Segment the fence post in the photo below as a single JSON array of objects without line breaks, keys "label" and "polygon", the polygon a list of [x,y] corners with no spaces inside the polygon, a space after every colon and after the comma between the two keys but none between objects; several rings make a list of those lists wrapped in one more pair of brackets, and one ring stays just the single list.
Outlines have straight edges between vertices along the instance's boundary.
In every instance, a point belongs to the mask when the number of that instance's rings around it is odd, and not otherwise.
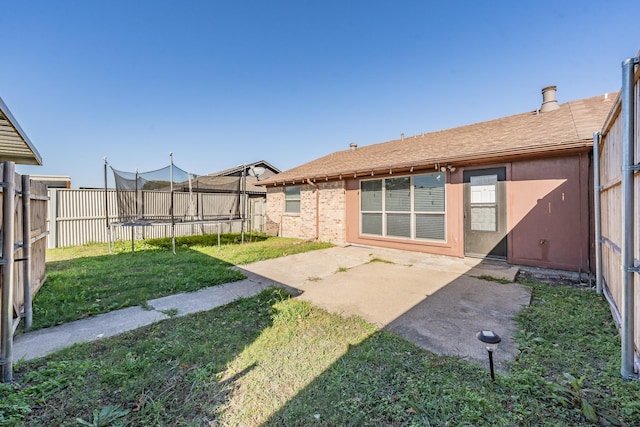
[{"label": "fence post", "polygon": [[31,277],[31,267],[32,263],[31,252],[31,223],[30,218],[31,214],[30,191],[30,179],[29,175],[22,175],[22,241],[23,239],[22,249],[24,304],[24,318],[25,322],[24,327],[25,330],[30,330],[32,325],[32,300]]},{"label": "fence post", "polygon": [[602,273],[602,259],[601,246],[602,242],[601,221],[601,200],[600,169],[600,162],[599,149],[602,134],[599,132],[594,133],[593,155],[594,191],[594,218],[595,250],[596,274],[596,290],[598,294],[603,294]]},{"label": "fence post", "polygon": [[15,192],[15,164],[10,161],[4,161],[3,164],[2,231],[2,274],[0,275],[2,296],[1,301],[2,305],[1,309],[0,330],[1,334],[0,357],[0,363],[2,367],[2,382],[8,382],[12,381],[13,335],[13,294],[14,264]]},{"label": "fence post", "polygon": [[634,358],[635,350],[634,339],[635,335],[634,330],[635,315],[634,310],[634,275],[635,271],[634,262],[634,123],[635,116],[634,105],[634,77],[636,64],[640,63],[640,58],[633,58],[623,61],[621,102],[622,138],[622,204],[623,240],[621,249],[622,277],[621,283],[622,287],[621,302],[621,375],[627,379],[638,378],[634,370]]},{"label": "fence post", "polygon": [[49,196],[49,200],[47,212],[48,216],[48,226],[49,234],[47,240],[47,248],[54,248],[58,247],[58,239],[57,234],[58,226],[58,189],[50,188],[48,190]]}]

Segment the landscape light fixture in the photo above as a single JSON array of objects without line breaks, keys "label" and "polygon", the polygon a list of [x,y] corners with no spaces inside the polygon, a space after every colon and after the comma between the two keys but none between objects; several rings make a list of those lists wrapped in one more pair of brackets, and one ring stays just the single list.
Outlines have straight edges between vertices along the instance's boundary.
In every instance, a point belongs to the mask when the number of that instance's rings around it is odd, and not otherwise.
[{"label": "landscape light fixture", "polygon": [[492,381],[495,381],[494,371],[493,356],[493,352],[497,349],[498,345],[501,341],[501,338],[494,332],[490,330],[481,330],[475,335],[479,340],[484,343],[489,355],[490,372]]}]

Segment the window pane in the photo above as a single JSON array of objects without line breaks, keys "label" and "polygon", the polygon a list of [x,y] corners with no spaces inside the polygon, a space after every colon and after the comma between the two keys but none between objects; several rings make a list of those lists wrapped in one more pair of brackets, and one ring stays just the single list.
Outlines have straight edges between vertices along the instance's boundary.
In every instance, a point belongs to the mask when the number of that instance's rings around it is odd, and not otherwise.
[{"label": "window pane", "polygon": [[361,182],[361,211],[382,211],[382,180],[369,180]]},{"label": "window pane", "polygon": [[362,213],[362,233],[367,234],[382,235],[382,214],[376,213]]},{"label": "window pane", "polygon": [[471,230],[476,231],[497,231],[497,211],[496,206],[471,206],[470,208],[471,222]]},{"label": "window pane", "polygon": [[474,176],[470,177],[470,200],[472,204],[492,203],[496,203],[496,199],[497,175],[486,175],[484,176]]},{"label": "window pane", "polygon": [[410,188],[410,177],[402,177],[400,178],[389,178],[385,180],[385,211],[410,211],[411,207]]},{"label": "window pane", "polygon": [[294,199],[299,200],[300,198],[300,187],[298,186],[293,186],[291,187],[285,187],[285,199],[287,200]]},{"label": "window pane", "polygon": [[416,215],[416,238],[432,239],[439,240],[445,240],[445,215],[439,214],[433,214],[429,215]]},{"label": "window pane", "polygon": [[387,214],[387,236],[407,237],[411,237],[411,225],[410,220],[411,216],[408,214]]},{"label": "window pane", "polygon": [[286,200],[285,203],[285,209],[287,213],[299,213],[300,211],[300,200]]},{"label": "window pane", "polygon": [[433,173],[433,174],[414,176],[414,208],[416,212],[445,212],[445,173]]}]

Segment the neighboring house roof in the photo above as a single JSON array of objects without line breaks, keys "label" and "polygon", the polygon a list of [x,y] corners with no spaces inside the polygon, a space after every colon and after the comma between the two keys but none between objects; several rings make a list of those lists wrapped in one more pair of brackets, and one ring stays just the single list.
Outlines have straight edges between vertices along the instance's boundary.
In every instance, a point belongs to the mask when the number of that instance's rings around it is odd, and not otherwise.
[{"label": "neighboring house roof", "polygon": [[280,170],[267,162],[263,160],[255,162],[237,166],[232,168],[208,174],[208,176],[240,176],[244,167],[246,172],[252,168],[258,167],[262,167],[267,170],[271,170],[272,173],[280,173]]},{"label": "neighboring house roof", "polygon": [[[255,162],[241,165],[221,171],[212,173],[198,178],[198,180],[206,185],[207,177],[232,176],[241,176],[244,168],[246,179],[247,193],[252,194],[265,194],[266,192],[265,188],[257,184],[263,180],[280,173],[280,170],[263,160]],[[250,171],[256,168],[264,168],[264,172],[257,177],[251,175]]]},{"label": "neighboring house roof", "polygon": [[560,104],[554,111],[541,112],[537,110],[493,120],[425,134],[411,136],[387,142],[336,152],[291,169],[260,182],[261,185],[269,185],[300,182],[307,179],[335,179],[341,177],[371,176],[375,174],[431,168],[440,164],[460,164],[510,158],[521,156],[575,149],[586,149],[593,144],[593,133],[600,130],[613,104],[615,93]]},{"label": "neighboring house roof", "polygon": [[0,97],[0,161],[12,161],[18,164],[31,165],[42,165],[42,158],[36,149],[20,126],[3,100]]},{"label": "neighboring house roof", "polygon": [[54,175],[29,174],[30,179],[34,181],[38,181],[44,184],[49,188],[71,188],[71,180],[70,176]]}]

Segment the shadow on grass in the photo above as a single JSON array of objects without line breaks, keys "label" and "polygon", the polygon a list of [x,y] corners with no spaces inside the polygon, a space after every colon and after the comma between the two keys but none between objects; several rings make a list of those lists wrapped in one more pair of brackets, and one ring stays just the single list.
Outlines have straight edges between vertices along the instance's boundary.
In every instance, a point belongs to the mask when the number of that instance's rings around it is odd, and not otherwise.
[{"label": "shadow on grass", "polygon": [[269,418],[265,425],[351,425],[355,426],[374,425],[499,425],[501,403],[491,392],[491,387],[482,368],[462,361],[456,357],[439,356],[421,349],[400,337],[387,331],[379,331],[360,343],[349,347],[347,352]]},{"label": "shadow on grass", "polygon": [[16,381],[21,384],[22,392],[35,402],[24,424],[33,426],[76,425],[75,418],[91,419],[93,410],[110,406],[118,406],[132,410],[125,418],[134,425],[206,425],[217,418],[217,411],[239,380],[254,369],[255,364],[249,364],[236,372],[227,374],[227,366],[272,323],[275,303],[288,298],[288,294],[278,289],[269,289],[253,298],[241,299],[224,307],[179,318],[167,320],[108,339],[76,346],[56,353],[49,357],[20,365],[15,374]]}]

